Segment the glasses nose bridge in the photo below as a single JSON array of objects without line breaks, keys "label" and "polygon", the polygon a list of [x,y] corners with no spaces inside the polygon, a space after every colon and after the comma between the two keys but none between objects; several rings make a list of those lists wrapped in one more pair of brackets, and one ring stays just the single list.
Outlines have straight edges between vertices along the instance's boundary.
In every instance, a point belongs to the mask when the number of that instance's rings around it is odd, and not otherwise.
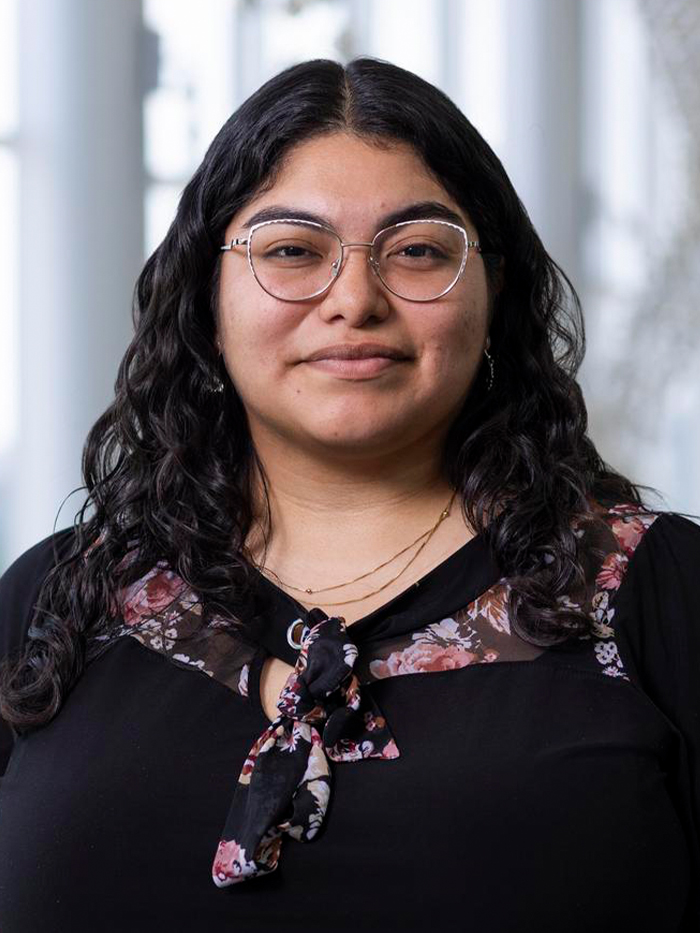
[{"label": "glasses nose bridge", "polygon": [[341,242],[341,247],[345,248],[351,246],[367,246],[371,247],[374,245],[374,241],[370,242]]},{"label": "glasses nose bridge", "polygon": [[361,246],[370,248],[370,252],[367,257],[367,261],[370,267],[375,274],[377,273],[377,263],[372,254],[372,250],[375,244],[375,241],[369,242],[364,242],[360,241],[356,242],[344,242],[340,240],[341,253],[340,262],[339,262],[335,271],[335,277],[339,274],[340,270],[345,264],[346,253],[345,251],[347,247]]}]

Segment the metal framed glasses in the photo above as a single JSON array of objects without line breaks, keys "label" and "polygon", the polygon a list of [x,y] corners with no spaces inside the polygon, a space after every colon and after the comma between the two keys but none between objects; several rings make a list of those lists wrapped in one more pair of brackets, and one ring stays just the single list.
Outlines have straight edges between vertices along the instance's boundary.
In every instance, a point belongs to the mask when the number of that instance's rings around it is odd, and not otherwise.
[{"label": "metal framed glasses", "polygon": [[468,239],[467,231],[457,224],[437,219],[405,221],[380,230],[371,243],[343,243],[336,232],[320,223],[283,218],[259,222],[251,227],[247,237],[235,237],[219,250],[232,251],[239,246],[246,246],[249,267],[260,287],[273,297],[286,301],[305,301],[322,294],[330,288],[342,271],[346,246],[370,247],[368,261],[372,271],[392,294],[411,301],[433,301],[450,291],[462,276],[470,249],[481,252],[478,241]]}]

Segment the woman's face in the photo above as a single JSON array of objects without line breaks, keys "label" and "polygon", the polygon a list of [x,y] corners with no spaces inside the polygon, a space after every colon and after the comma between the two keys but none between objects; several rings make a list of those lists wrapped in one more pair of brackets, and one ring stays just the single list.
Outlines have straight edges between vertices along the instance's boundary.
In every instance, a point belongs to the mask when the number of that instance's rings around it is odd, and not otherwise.
[{"label": "woman's face", "polygon": [[[482,257],[471,249],[462,276],[449,292],[435,301],[417,302],[398,297],[385,288],[368,263],[369,249],[359,246],[346,249],[342,270],[329,291],[303,302],[282,301],[264,292],[251,273],[243,246],[223,254],[218,297],[218,338],[229,374],[245,406],[254,443],[290,444],[312,452],[342,454],[345,460],[400,452],[418,444],[439,443],[461,407],[481,362],[487,334],[488,293]],[[471,221],[437,181],[433,179],[412,147],[398,142],[385,151],[341,132],[302,142],[292,149],[274,186],[258,196],[231,218],[224,239],[248,235],[242,224],[264,207],[276,205],[320,214],[345,242],[370,242],[381,225],[380,217],[419,201],[439,202],[461,216],[470,240],[479,238]],[[399,350],[409,358],[387,364],[373,372],[351,373],[307,358],[328,346],[374,342]]]}]

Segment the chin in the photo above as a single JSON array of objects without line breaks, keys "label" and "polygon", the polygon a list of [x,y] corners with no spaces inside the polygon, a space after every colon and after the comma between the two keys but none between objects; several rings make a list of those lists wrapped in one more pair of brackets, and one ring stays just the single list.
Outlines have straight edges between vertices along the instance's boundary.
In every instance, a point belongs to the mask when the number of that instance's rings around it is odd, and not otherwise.
[{"label": "chin", "polygon": [[408,438],[409,428],[407,424],[394,421],[383,423],[374,422],[371,426],[358,416],[354,416],[355,424],[348,423],[349,419],[345,419],[336,425],[326,424],[322,429],[317,425],[313,428],[309,427],[307,435],[317,444],[328,450],[342,451],[349,455],[355,454],[362,455],[375,452],[380,453],[386,450],[388,443],[393,447],[396,443],[404,444]]}]

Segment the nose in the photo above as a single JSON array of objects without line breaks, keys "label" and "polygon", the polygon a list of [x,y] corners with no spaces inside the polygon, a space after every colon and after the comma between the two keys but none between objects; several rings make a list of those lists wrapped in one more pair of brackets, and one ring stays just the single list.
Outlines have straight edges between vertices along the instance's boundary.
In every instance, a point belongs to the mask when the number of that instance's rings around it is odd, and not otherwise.
[{"label": "nose", "polygon": [[321,312],[326,319],[339,315],[356,325],[369,317],[384,318],[388,311],[387,294],[370,259],[369,246],[363,243],[346,244],[339,271],[328,291],[323,297]]}]

